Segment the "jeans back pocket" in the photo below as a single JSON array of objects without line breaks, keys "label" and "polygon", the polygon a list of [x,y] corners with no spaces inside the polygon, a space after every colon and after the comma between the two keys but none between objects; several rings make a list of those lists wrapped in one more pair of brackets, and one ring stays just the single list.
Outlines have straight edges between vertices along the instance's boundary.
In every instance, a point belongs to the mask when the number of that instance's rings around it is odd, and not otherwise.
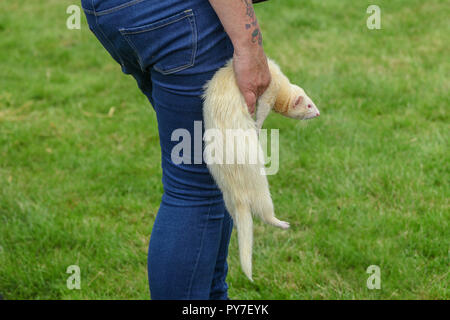
[{"label": "jeans back pocket", "polygon": [[197,46],[197,31],[193,11],[190,9],[161,20],[148,24],[136,27],[126,28],[119,28],[120,32],[135,52],[140,66],[143,71],[153,68],[157,71],[163,74],[171,74],[185,69],[194,65]]}]

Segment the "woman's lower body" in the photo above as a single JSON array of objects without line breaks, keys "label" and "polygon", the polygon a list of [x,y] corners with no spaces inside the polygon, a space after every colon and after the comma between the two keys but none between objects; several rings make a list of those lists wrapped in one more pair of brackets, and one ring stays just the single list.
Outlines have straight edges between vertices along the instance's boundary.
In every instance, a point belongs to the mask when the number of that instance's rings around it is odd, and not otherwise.
[{"label": "woman's lower body", "polygon": [[[151,299],[227,299],[227,286],[226,282],[228,245],[232,229],[232,220],[225,208],[221,192],[214,182],[202,158],[202,100],[203,86],[226,61],[232,57],[233,47],[218,18],[207,0],[81,0],[90,28],[110,54],[121,66],[124,73],[131,74],[151,103],[157,115],[162,160],[164,195],[153,227],[148,254],[148,270]],[[179,142],[186,147],[180,153]],[[181,155],[183,163],[178,162]]]}]

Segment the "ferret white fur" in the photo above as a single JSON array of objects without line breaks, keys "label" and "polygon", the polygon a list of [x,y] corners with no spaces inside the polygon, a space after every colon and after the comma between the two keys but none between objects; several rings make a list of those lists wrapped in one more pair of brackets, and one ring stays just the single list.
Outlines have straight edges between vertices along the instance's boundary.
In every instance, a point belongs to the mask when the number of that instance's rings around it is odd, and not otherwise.
[{"label": "ferret white fur", "polygon": [[[272,80],[268,88],[258,100],[255,121],[249,113],[245,101],[236,83],[233,67],[231,59],[223,68],[219,69],[213,77],[205,86],[203,111],[205,130],[212,129],[219,130],[222,134],[223,140],[213,142],[222,144],[218,152],[224,154],[215,154],[220,159],[226,159],[227,155],[231,153],[235,159],[231,165],[226,162],[215,163],[205,151],[205,160],[212,175],[223,194],[225,205],[233,219],[237,229],[241,264],[243,270],[247,277],[252,281],[252,258],[253,228],[252,213],[259,216],[264,222],[283,229],[289,228],[289,224],[276,218],[266,175],[264,174],[264,165],[262,156],[255,164],[249,164],[251,145],[255,146],[257,151],[262,155],[262,150],[258,140],[258,132],[271,109],[287,117],[301,120],[313,118],[320,115],[317,107],[301,88],[291,83],[272,60],[267,59]],[[251,134],[244,141],[244,146],[241,139],[230,141],[226,134],[226,129],[235,129],[250,130]],[[245,164],[238,164],[237,157],[239,153],[244,153]],[[212,142],[205,139],[205,148]]]}]

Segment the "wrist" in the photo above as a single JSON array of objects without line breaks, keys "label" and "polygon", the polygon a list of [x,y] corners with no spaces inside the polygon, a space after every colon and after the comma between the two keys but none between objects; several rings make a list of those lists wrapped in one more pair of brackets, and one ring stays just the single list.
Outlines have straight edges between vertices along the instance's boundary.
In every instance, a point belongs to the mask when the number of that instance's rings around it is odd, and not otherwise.
[{"label": "wrist", "polygon": [[230,35],[231,40],[234,46],[235,52],[240,53],[240,52],[245,53],[257,53],[263,51],[262,46],[262,35],[258,24],[256,23],[254,26],[245,31],[241,31],[237,34]]},{"label": "wrist", "polygon": [[257,43],[252,43],[252,41],[248,39],[245,41],[238,42],[240,41],[233,42],[234,51],[234,55],[239,56],[246,56],[250,55],[251,56],[260,55],[264,53],[262,46]]}]

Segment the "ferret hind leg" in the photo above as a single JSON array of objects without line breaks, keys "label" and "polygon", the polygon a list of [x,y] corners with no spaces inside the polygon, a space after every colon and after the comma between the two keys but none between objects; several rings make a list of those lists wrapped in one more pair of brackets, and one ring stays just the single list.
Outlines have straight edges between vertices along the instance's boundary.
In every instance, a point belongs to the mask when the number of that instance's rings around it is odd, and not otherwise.
[{"label": "ferret hind leg", "polygon": [[279,228],[284,229],[288,229],[290,226],[288,222],[282,221],[276,218],[274,212],[274,208],[272,200],[270,194],[269,190],[265,190],[259,195],[258,199],[255,199],[252,204],[252,208],[253,212],[259,216],[264,222]]}]

